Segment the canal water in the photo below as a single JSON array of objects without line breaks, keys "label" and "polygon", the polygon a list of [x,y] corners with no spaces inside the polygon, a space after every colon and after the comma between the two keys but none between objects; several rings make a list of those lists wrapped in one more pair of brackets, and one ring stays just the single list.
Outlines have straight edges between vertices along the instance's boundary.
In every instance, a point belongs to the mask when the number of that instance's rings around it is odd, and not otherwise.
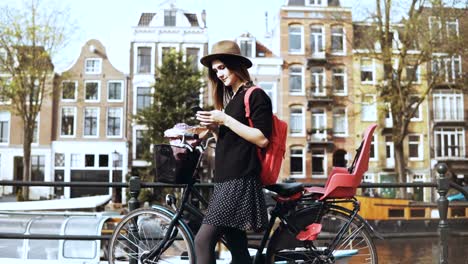
[{"label": "canal water", "polygon": [[[438,237],[420,237],[416,238],[387,238],[383,240],[375,240],[379,259],[379,263],[384,264],[439,264],[439,258],[440,254],[438,242]],[[468,236],[452,236],[449,240],[449,255],[448,264],[468,264]]]}]

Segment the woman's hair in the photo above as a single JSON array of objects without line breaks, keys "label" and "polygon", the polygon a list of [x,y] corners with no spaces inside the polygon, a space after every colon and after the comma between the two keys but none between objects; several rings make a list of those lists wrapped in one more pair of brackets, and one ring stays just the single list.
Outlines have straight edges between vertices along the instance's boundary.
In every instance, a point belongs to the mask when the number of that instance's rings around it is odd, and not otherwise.
[{"label": "woman's hair", "polygon": [[[224,108],[224,97],[225,87],[222,81],[218,79],[217,75],[214,70],[210,67],[208,67],[208,74],[209,82],[213,90],[213,96],[215,109],[220,110]],[[234,57],[226,56],[218,58],[224,65],[238,77],[242,82],[246,82],[251,81],[250,75],[248,71],[246,66],[242,64],[239,60]]]}]

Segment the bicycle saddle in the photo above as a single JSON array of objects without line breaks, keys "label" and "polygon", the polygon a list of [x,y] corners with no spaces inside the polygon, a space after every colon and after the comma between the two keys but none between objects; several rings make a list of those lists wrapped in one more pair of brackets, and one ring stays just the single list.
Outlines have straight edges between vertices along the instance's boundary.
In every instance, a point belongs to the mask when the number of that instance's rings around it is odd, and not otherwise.
[{"label": "bicycle saddle", "polygon": [[304,188],[302,183],[296,182],[294,183],[279,183],[271,185],[265,186],[266,189],[276,193],[281,196],[286,197],[291,196],[298,193],[303,191]]}]

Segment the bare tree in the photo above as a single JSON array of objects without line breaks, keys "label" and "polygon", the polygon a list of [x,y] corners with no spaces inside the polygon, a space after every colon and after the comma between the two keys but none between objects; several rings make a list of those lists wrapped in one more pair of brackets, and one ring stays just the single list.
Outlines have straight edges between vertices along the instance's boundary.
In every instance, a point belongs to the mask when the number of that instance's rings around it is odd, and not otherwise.
[{"label": "bare tree", "polygon": [[[383,74],[377,85],[379,101],[384,103],[388,107],[380,109],[391,115],[393,121],[392,138],[394,146],[395,167],[399,182],[406,183],[407,163],[404,151],[404,142],[408,134],[411,120],[416,114],[421,103],[425,101],[429,93],[442,82],[447,82],[446,78],[448,74],[444,67],[437,67],[437,60],[451,58],[454,54],[462,55],[467,51],[463,46],[464,38],[450,28],[450,22],[468,15],[466,8],[454,8],[454,6],[446,6],[440,1],[431,1],[417,0],[405,1],[406,6],[399,6],[400,2],[389,0],[375,0],[376,8],[375,13],[371,15],[371,22],[361,26],[356,34],[361,34],[356,41],[369,52],[369,56],[379,61],[383,69]],[[462,77],[457,70],[448,77],[454,88],[463,88],[458,83],[463,82]],[[406,10],[401,20],[397,21],[395,9]],[[418,72],[425,69],[428,74],[419,77]],[[401,190],[400,197],[406,197],[405,192]],[[378,116],[384,116],[381,112]]]},{"label": "bare tree", "polygon": [[[0,56],[0,71],[1,75],[0,82],[2,100],[10,102],[10,110],[22,120],[23,126],[23,181],[31,181],[31,145],[37,117],[41,109],[43,100],[52,94],[52,82],[54,74],[54,68],[50,57],[66,45],[66,38],[73,27],[68,25],[70,20],[67,11],[58,10],[51,5],[42,5],[40,0],[23,1],[23,6],[20,10],[5,6],[1,8],[0,15],[0,49],[2,56]],[[29,188],[25,187],[23,191],[24,198],[29,199]]]}]

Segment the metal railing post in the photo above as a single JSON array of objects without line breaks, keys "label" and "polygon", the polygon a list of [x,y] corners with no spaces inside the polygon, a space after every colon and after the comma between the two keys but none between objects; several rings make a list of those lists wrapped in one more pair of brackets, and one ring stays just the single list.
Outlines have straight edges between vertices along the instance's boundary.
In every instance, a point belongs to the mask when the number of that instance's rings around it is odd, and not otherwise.
[{"label": "metal railing post", "polygon": [[437,165],[436,169],[439,174],[437,181],[437,191],[439,195],[437,202],[439,214],[439,223],[438,227],[439,235],[439,245],[440,253],[439,264],[448,264],[448,239],[449,227],[447,219],[448,213],[448,208],[449,202],[447,198],[447,191],[448,193],[450,183],[448,178],[445,175],[449,169],[445,163],[441,163]]},{"label": "metal railing post", "polygon": [[[131,176],[130,180],[129,181],[129,190],[131,198],[129,199],[128,204],[129,210],[130,212],[139,208],[139,202],[138,198],[141,188],[141,181],[139,177],[137,176]],[[136,241],[134,241],[138,234],[138,226],[131,224],[129,230],[130,228],[129,232],[133,235],[129,238],[132,240],[129,246],[131,248],[132,252],[138,252],[139,249],[138,249],[136,245]],[[137,264],[139,261],[139,259],[132,257],[128,260],[130,264]],[[135,221],[132,223],[136,223],[139,221]],[[138,254],[134,255],[138,256]]]}]

